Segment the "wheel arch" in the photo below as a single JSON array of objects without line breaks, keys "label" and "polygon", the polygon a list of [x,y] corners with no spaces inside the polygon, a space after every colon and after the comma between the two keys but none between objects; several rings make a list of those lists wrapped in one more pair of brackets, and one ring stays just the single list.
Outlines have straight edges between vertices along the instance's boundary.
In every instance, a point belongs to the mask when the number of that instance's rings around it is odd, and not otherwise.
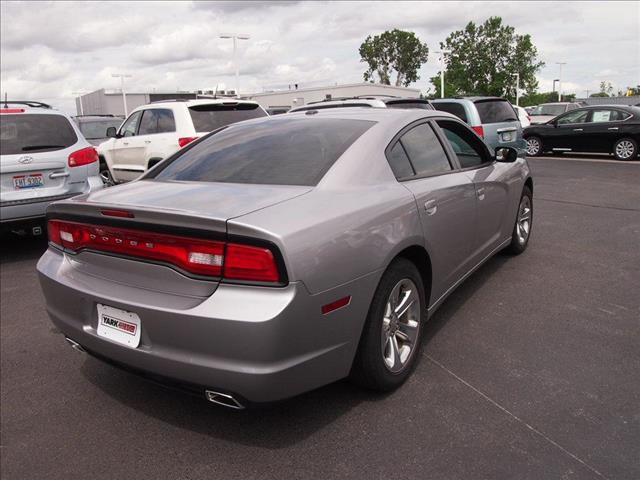
[{"label": "wheel arch", "polygon": [[425,291],[425,298],[428,308],[431,304],[431,295],[433,279],[432,277],[433,273],[430,256],[424,246],[418,245],[411,245],[398,252],[389,264],[389,265],[395,260],[399,258],[403,258],[412,262],[416,267],[420,273]]}]

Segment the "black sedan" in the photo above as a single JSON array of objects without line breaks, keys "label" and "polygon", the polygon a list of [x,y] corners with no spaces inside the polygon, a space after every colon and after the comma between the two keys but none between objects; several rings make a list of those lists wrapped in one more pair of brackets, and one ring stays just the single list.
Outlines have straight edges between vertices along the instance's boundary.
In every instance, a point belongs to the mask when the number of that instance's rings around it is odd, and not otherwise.
[{"label": "black sedan", "polygon": [[638,146],[640,142],[640,108],[635,106],[614,105],[610,106],[599,105],[580,108],[562,114],[545,123],[528,127],[523,131],[523,136],[527,143],[527,155],[536,156],[549,152],[557,153],[570,152],[601,153],[611,153],[619,160],[634,160],[638,155]]}]

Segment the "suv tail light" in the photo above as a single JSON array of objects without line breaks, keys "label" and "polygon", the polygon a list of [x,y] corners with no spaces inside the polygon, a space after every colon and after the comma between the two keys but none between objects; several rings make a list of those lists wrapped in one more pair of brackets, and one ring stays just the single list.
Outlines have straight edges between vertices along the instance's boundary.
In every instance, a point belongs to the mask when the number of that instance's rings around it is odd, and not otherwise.
[{"label": "suv tail light", "polygon": [[74,167],[81,166],[93,163],[99,161],[98,153],[94,147],[87,147],[80,150],[74,152],[69,155],[68,159],[68,163],[69,167]]},{"label": "suv tail light", "polygon": [[21,108],[8,108],[4,109],[0,109],[0,113],[6,114],[17,113],[24,113],[25,110]]},{"label": "suv tail light", "polygon": [[178,139],[178,143],[181,148],[190,143],[198,138],[199,137],[184,137]]},{"label": "suv tail light", "polygon": [[482,126],[471,126],[472,130],[479,136],[482,138],[484,138],[484,131]]},{"label": "suv tail light", "polygon": [[87,224],[57,220],[49,220],[48,225],[49,239],[51,243],[72,253],[88,250],[112,253],[169,264],[184,272],[204,276],[241,281],[280,284],[283,279],[273,252],[268,248],[232,243],[157,233],[133,229]]}]

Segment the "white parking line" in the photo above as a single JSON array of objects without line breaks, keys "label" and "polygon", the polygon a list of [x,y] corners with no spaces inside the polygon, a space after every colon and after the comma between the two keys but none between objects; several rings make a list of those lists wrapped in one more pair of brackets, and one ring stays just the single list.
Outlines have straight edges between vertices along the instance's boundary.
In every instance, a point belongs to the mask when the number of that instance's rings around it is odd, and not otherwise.
[{"label": "white parking line", "polygon": [[581,162],[604,163],[613,163],[619,165],[640,165],[640,161],[623,161],[608,159],[584,158],[557,156],[559,157],[554,156],[550,157],[546,156],[541,156],[539,157],[525,157],[529,160],[547,160],[568,161]]}]

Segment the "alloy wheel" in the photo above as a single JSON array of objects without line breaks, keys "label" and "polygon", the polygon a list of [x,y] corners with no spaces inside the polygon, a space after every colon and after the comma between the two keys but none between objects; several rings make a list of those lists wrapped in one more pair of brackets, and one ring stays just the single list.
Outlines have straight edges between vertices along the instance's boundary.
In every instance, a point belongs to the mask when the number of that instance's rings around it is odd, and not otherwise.
[{"label": "alloy wheel", "polygon": [[392,290],[387,300],[382,325],[382,352],[386,368],[393,373],[401,372],[407,366],[416,346],[420,325],[420,316],[421,308],[418,288],[412,280],[406,278],[399,281]]},{"label": "alloy wheel", "polygon": [[541,147],[540,142],[537,138],[533,137],[526,140],[527,144],[526,151],[527,155],[534,156],[539,154]]},{"label": "alloy wheel", "polygon": [[615,151],[616,155],[620,158],[624,160],[631,158],[634,153],[635,147],[633,143],[629,140],[622,140],[616,144]]},{"label": "alloy wheel", "polygon": [[529,197],[525,195],[522,198],[519,206],[517,223],[516,226],[516,233],[519,244],[525,244],[529,236],[531,224],[531,201]]}]

